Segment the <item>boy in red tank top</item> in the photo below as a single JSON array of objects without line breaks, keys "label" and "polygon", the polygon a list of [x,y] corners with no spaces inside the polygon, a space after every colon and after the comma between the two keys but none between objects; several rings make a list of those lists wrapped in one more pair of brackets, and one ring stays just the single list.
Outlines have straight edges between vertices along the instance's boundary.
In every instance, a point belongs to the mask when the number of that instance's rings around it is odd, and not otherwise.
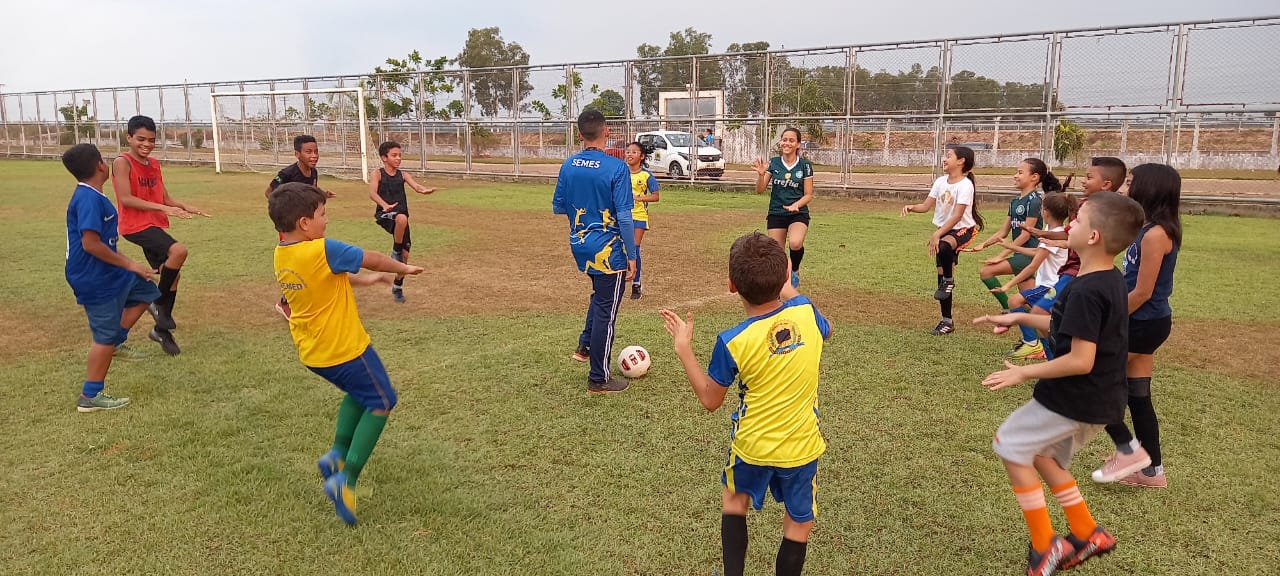
[{"label": "boy in red tank top", "polygon": [[177,327],[172,316],[180,270],[188,255],[187,248],[172,238],[165,230],[169,225],[169,216],[188,219],[196,215],[209,217],[210,215],[195,207],[173,199],[164,187],[159,160],[149,157],[156,144],[156,125],[150,117],[138,115],[131,118],[127,124],[129,152],[114,160],[112,183],[117,197],[119,217],[119,232],[126,239],[142,248],[147,262],[158,274],[161,297],[148,308],[155,321],[155,328],[149,333],[149,338],[159,343],[166,354],[175,355],[181,352],[171,332]]}]

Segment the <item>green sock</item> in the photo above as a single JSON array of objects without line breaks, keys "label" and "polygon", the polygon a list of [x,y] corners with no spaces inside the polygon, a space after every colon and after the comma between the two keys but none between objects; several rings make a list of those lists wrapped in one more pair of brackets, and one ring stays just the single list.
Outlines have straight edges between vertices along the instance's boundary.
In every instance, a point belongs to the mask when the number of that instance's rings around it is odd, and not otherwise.
[{"label": "green sock", "polygon": [[338,452],[345,461],[358,424],[365,411],[365,409],[348,393],[340,405],[337,418],[335,438],[332,449]]},{"label": "green sock", "polygon": [[[1004,311],[1009,309],[1008,301],[1009,302],[1007,294],[1000,292],[994,292],[992,293]],[[989,289],[999,288],[1002,284],[996,277],[982,279],[983,284]]]},{"label": "green sock", "polygon": [[370,411],[365,411],[358,424],[345,462],[344,472],[346,473],[348,486],[355,487],[362,469],[367,462],[374,448],[387,421],[388,416],[384,415],[380,416],[374,414]]}]

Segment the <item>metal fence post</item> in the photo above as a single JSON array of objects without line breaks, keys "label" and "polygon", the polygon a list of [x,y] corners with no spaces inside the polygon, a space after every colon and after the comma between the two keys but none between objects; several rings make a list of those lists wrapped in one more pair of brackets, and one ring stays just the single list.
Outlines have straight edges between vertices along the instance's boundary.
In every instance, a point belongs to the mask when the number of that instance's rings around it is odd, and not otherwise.
[{"label": "metal fence post", "polygon": [[471,123],[472,115],[472,88],[470,80],[470,70],[463,70],[463,97],[464,101],[463,132],[460,144],[464,142],[463,147],[463,152],[465,169],[468,173],[471,172],[473,164],[472,145],[472,127]]},{"label": "metal fence post", "polygon": [[516,176],[521,175],[520,153],[521,123],[519,122],[520,114],[520,104],[522,100],[521,68],[512,67],[512,84],[513,88],[511,105],[510,110],[510,116],[512,120],[511,141],[511,149],[513,161],[513,171]]},{"label": "metal fence post", "polygon": [[845,112],[841,136],[838,140],[840,156],[841,186],[849,186],[851,178],[851,167],[849,159],[849,154],[852,143],[852,115],[855,109],[856,70],[857,66],[857,52],[855,48],[846,48],[846,59],[845,99],[844,106]]},{"label": "metal fence post", "polygon": [[[190,89],[184,78],[183,88],[184,110],[184,118],[186,133],[186,139],[187,157],[189,164],[194,160],[194,152],[197,142],[191,123]],[[199,141],[203,142],[203,132]]]},{"label": "metal fence post", "polygon": [[[943,42],[940,58],[941,74],[939,92],[938,111],[935,123],[935,152],[941,151],[944,144],[944,125],[947,109],[949,94],[949,86],[951,82],[952,41],[948,40]],[[939,176],[940,166],[938,162],[932,162],[932,174],[935,179]]]},{"label": "metal fence post", "polygon": [[1186,25],[1179,24],[1177,30],[1172,54],[1166,108],[1166,133],[1165,137],[1166,145],[1162,146],[1164,162],[1172,166],[1176,166],[1178,153],[1177,126],[1180,120],[1180,110],[1182,102],[1188,35]]},{"label": "metal fence post", "polygon": [[[1054,150],[1055,118],[1055,107],[1057,100],[1057,90],[1062,44],[1062,35],[1054,33],[1048,48],[1048,56],[1046,69],[1045,94],[1045,110],[1042,143],[1042,158],[1056,160],[1056,155]],[[1054,162],[1050,161],[1048,165],[1052,166]]]}]

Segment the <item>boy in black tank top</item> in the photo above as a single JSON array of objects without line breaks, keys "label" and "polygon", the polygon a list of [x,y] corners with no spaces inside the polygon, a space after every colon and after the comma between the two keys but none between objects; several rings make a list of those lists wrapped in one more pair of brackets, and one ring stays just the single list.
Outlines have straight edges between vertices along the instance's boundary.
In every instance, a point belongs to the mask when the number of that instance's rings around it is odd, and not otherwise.
[{"label": "boy in black tank top", "polygon": [[[420,194],[432,194],[436,188],[427,188],[418,183],[411,175],[399,170],[402,160],[401,145],[393,141],[386,141],[379,146],[379,154],[384,166],[370,175],[370,198],[376,203],[375,220],[381,227],[393,236],[392,258],[403,263],[408,263],[411,239],[408,223],[409,218],[405,188],[406,183]],[[392,289],[393,298],[398,303],[404,303],[403,286],[404,276],[400,275],[395,279]]]}]

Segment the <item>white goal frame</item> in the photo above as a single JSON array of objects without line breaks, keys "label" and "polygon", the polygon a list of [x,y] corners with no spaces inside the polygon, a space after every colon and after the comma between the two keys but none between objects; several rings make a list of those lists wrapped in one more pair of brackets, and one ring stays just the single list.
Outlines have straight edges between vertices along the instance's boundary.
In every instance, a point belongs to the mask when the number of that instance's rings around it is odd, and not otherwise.
[{"label": "white goal frame", "polygon": [[215,173],[221,173],[221,155],[216,98],[220,97],[243,96],[269,96],[295,94],[355,93],[357,100],[358,120],[360,135],[359,144],[361,160],[361,177],[363,181],[368,182],[368,128],[365,107],[364,91],[360,86],[355,87],[329,88],[302,90],[277,90],[226,92],[210,92],[210,103],[214,152]]}]

